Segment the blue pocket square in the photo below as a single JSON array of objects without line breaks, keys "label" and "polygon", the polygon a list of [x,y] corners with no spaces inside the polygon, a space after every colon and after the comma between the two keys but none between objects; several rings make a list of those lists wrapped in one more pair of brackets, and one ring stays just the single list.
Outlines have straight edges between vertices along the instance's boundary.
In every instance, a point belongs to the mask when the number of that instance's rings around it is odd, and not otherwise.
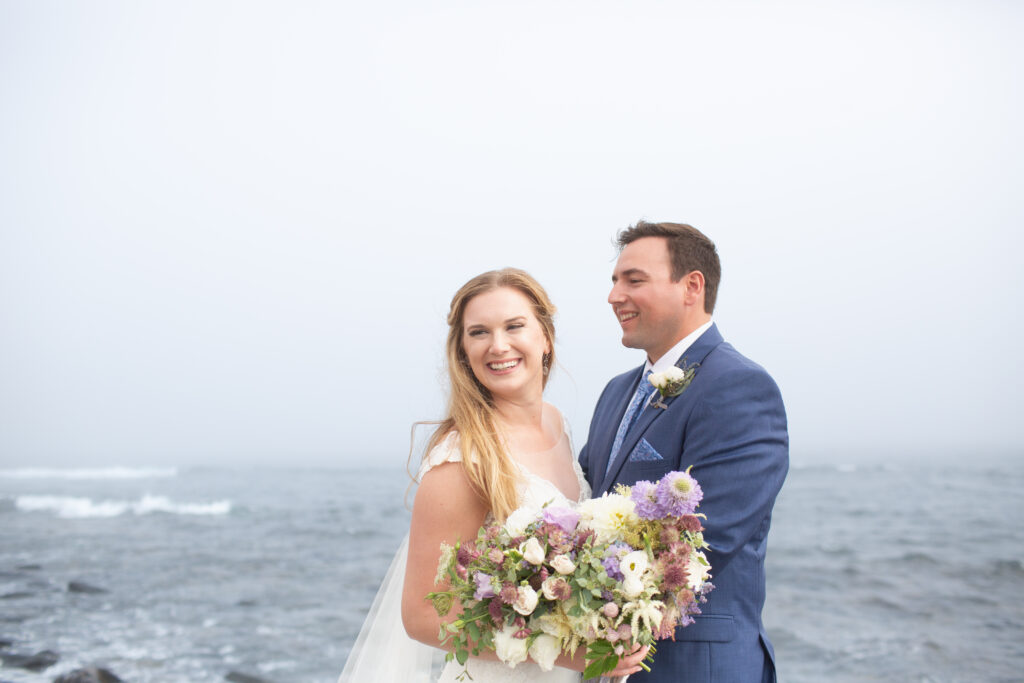
[{"label": "blue pocket square", "polygon": [[629,456],[629,462],[659,461],[664,459],[656,449],[654,449],[646,439],[641,438],[635,447],[631,452]]}]

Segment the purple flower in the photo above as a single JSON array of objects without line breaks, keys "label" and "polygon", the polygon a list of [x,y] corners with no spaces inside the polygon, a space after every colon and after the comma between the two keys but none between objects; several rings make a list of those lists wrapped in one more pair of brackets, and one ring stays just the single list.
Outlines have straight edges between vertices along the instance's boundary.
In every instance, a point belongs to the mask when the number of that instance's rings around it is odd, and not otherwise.
[{"label": "purple flower", "polygon": [[545,522],[556,525],[566,532],[570,533],[575,530],[580,518],[579,514],[574,510],[568,508],[552,506],[548,506],[543,509],[543,518]]},{"label": "purple flower", "polygon": [[659,503],[667,514],[675,516],[680,516],[692,514],[703,497],[703,493],[697,481],[686,472],[676,472],[669,473],[658,482],[656,494]]},{"label": "purple flower", "polygon": [[602,559],[602,564],[608,576],[617,581],[622,581],[624,577],[619,568],[619,560],[611,555]]},{"label": "purple flower", "polygon": [[620,569],[620,561],[624,555],[632,551],[631,547],[623,543],[614,543],[608,547],[605,556],[602,561],[602,564],[609,577],[617,581],[623,581],[624,577]]},{"label": "purple flower", "polygon": [[492,581],[492,577],[482,572],[476,572],[474,575],[474,581],[476,585],[476,590],[473,597],[478,600],[495,597],[495,594]]},{"label": "purple flower", "polygon": [[666,516],[666,512],[659,500],[657,494],[657,487],[653,482],[642,480],[635,483],[632,487],[631,498],[636,504],[636,512],[639,517],[643,519],[660,519]]},{"label": "purple flower", "polygon": [[501,628],[504,622],[502,610],[502,603],[498,600],[492,600],[488,605],[488,611],[495,625]]}]

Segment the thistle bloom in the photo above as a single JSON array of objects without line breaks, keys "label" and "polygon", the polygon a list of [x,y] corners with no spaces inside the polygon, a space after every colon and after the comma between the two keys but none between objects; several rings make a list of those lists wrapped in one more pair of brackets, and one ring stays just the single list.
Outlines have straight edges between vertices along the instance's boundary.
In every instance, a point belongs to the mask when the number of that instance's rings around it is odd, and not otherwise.
[{"label": "thistle bloom", "polygon": [[663,580],[665,590],[670,591],[677,590],[687,585],[687,569],[680,562],[669,561],[664,565]]},{"label": "thistle bloom", "polygon": [[504,618],[503,620],[502,604],[500,600],[491,600],[488,604],[488,611],[495,625],[500,628],[503,624]]},{"label": "thistle bloom", "polygon": [[657,499],[667,513],[676,516],[691,515],[703,497],[703,493],[697,481],[686,472],[671,472],[660,481],[657,486]]},{"label": "thistle bloom", "polygon": [[499,599],[504,603],[510,605],[514,604],[518,597],[518,589],[513,585],[509,584],[505,584],[498,595]]}]

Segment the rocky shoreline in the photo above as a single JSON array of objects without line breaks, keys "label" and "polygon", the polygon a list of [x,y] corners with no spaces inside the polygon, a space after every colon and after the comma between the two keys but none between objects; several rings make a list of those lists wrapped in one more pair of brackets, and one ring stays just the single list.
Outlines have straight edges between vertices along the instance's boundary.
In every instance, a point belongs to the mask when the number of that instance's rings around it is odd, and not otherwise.
[{"label": "rocky shoreline", "polygon": [[[3,669],[19,669],[41,674],[58,664],[61,658],[59,653],[50,649],[45,649],[34,652],[17,651],[17,640],[0,635],[0,683],[10,683],[3,678]],[[93,665],[68,671],[53,678],[53,683],[127,683],[106,667]],[[108,589],[80,580],[76,579],[67,582],[65,589],[68,594],[99,595],[110,593]],[[13,571],[0,571],[0,577],[9,579],[16,578],[23,579],[34,574],[43,568],[38,565],[20,565]],[[274,683],[266,679],[237,671],[230,671],[225,674],[225,681],[233,683]],[[16,601],[34,596],[32,590],[15,590],[0,595],[0,601]],[[25,582],[27,588],[40,585],[39,580]],[[16,623],[17,618],[9,620]]]}]

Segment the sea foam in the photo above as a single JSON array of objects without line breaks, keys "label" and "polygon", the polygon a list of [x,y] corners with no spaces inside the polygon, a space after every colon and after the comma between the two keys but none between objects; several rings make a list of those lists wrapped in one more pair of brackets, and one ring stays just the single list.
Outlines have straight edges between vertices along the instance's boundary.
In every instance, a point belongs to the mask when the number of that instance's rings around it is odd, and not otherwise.
[{"label": "sea foam", "polygon": [[153,513],[161,513],[185,515],[225,515],[231,512],[232,503],[226,500],[204,503],[187,503],[175,502],[164,496],[145,495],[136,501],[126,501],[108,500],[98,501],[85,497],[34,495],[23,495],[15,498],[15,505],[18,510],[25,512],[51,512],[62,518],[95,518],[114,517],[126,514],[143,515]]}]

